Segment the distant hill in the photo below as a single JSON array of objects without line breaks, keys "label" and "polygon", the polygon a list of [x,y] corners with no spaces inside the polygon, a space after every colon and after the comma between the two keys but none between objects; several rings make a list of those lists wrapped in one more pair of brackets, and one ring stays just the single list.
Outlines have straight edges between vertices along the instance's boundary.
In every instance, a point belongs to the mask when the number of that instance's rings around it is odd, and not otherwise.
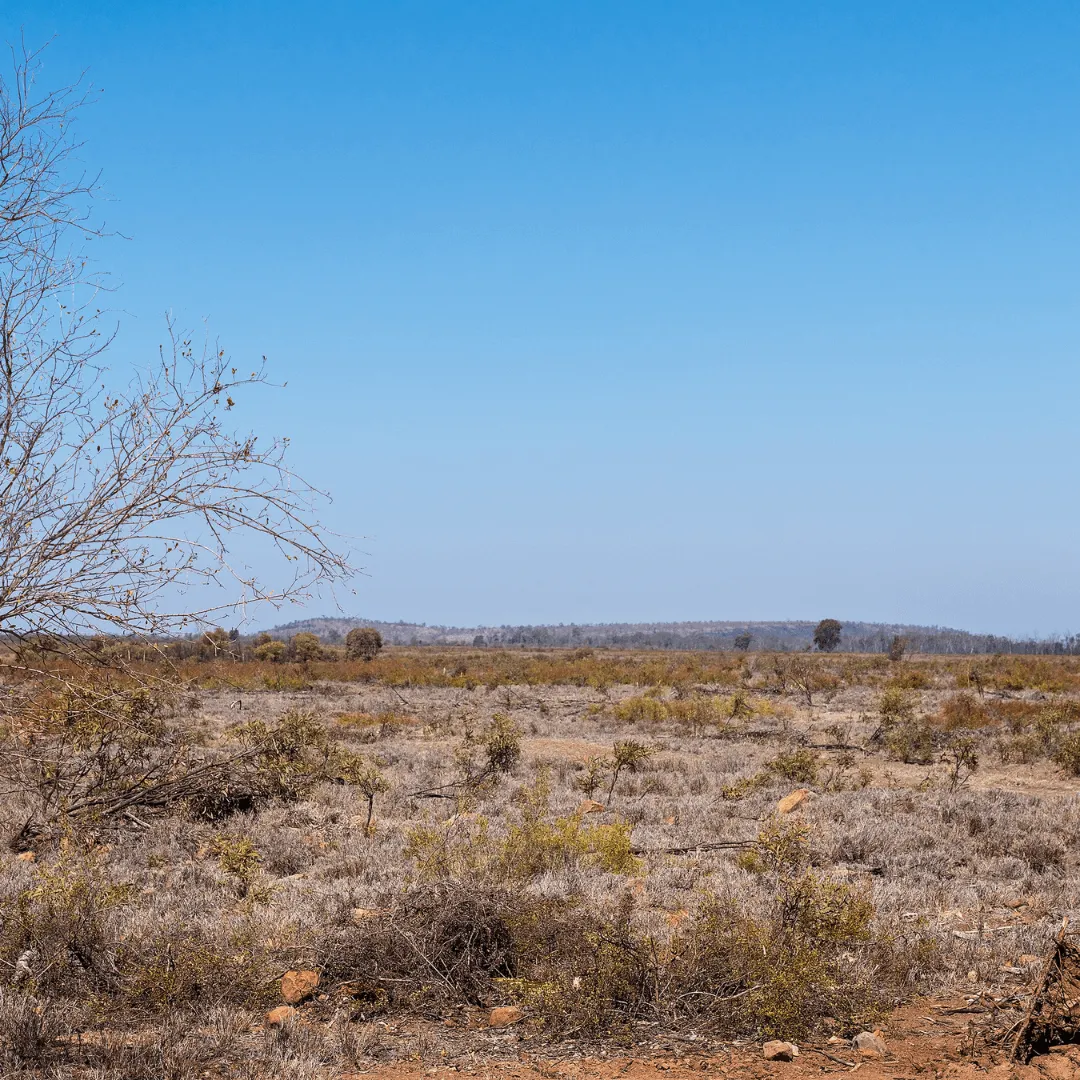
[{"label": "distant hill", "polygon": [[[744,622],[727,621],[452,627],[347,617],[303,619],[272,628],[273,636],[284,638],[299,632],[312,632],[328,643],[340,642],[353,627],[368,626],[378,629],[387,644],[444,646],[463,645],[546,647],[616,647],[642,649],[680,649],[731,650],[739,634],[751,634],[751,650],[797,651],[811,646],[815,621]],[[1080,638],[1018,640],[948,628],[852,621],[843,624],[841,650],[873,653],[886,651],[894,635],[905,637],[911,652],[948,654],[1025,653],[1080,653]]]}]

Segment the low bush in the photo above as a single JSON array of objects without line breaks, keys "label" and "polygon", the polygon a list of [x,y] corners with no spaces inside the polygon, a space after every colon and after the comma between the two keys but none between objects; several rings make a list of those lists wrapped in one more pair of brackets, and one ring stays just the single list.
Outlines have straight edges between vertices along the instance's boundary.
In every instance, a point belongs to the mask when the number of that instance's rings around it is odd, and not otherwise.
[{"label": "low bush", "polygon": [[[324,944],[324,967],[335,980],[359,979],[415,1004],[424,998],[523,1004],[529,1008],[530,1024],[550,1035],[615,1033],[634,1020],[691,1021],[696,1028],[729,1037],[803,1037],[827,1018],[848,1034],[878,1018],[896,999],[918,987],[934,965],[933,950],[918,938],[899,942],[875,927],[873,906],[865,890],[829,879],[808,867],[807,831],[800,823],[775,818],[762,829],[758,847],[764,895],[756,908],[731,896],[709,895],[664,938],[647,929],[628,890],[613,904],[571,893],[543,897],[491,880],[495,859],[465,879],[443,879],[412,888],[383,919],[366,920],[357,930],[335,931]],[[509,846],[523,864],[529,861],[516,840]]]},{"label": "low bush", "polygon": [[812,750],[803,748],[794,751],[784,752],[764,764],[763,768],[756,773],[724,787],[721,792],[722,798],[729,800],[739,800],[756,791],[761,790],[780,780],[790,783],[811,784],[816,783],[818,779],[820,762],[817,754]]},{"label": "low bush", "polygon": [[497,883],[528,881],[550,871],[569,868],[579,864],[592,865],[611,873],[627,875],[638,871],[641,863],[631,852],[629,823],[590,824],[577,814],[549,819],[546,815],[550,788],[547,776],[542,773],[533,785],[520,788],[515,799],[519,814],[502,835],[493,835],[485,818],[474,815],[460,815],[441,825],[415,827],[408,835],[405,854],[415,862],[420,878],[437,879],[475,877]]},{"label": "low bush", "polygon": [[134,902],[134,887],[112,881],[105,851],[100,848],[83,849],[66,841],[54,859],[35,865],[30,884],[4,898],[0,906],[0,955],[10,969],[18,971],[21,960],[25,986],[35,992],[67,997],[110,990],[116,985],[114,959],[119,938],[118,911]]},{"label": "low bush", "polygon": [[969,730],[981,728],[994,723],[994,719],[988,710],[969,693],[959,693],[946,698],[933,720],[934,725],[946,731]]},{"label": "low bush", "polygon": [[928,764],[933,761],[935,750],[934,731],[926,721],[912,718],[895,724],[887,729],[884,740],[887,751],[895,759],[911,764]]},{"label": "low bush", "polygon": [[1063,740],[1054,755],[1054,761],[1062,767],[1070,776],[1080,776],[1080,733],[1074,733]]}]

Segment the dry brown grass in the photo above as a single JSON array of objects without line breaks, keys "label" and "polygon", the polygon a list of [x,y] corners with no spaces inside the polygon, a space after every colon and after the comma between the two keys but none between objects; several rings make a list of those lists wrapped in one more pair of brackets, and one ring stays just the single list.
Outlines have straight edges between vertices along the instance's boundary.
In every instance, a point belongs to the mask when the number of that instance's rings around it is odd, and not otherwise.
[{"label": "dry brown grass", "polygon": [[[204,802],[191,797],[125,814],[65,816],[35,840],[36,862],[5,856],[0,892],[0,1031],[8,1068],[116,1076],[235,1068],[259,1074],[317,1076],[377,1057],[433,1052],[464,1010],[520,1002],[528,1017],[507,1035],[469,1035],[489,1052],[525,1038],[634,1039],[642,1023],[723,1038],[855,1029],[915,993],[1010,986],[1019,956],[1037,953],[1080,895],[1077,856],[1065,839],[1080,827],[1080,784],[1070,764],[1080,722],[1073,658],[988,658],[971,684],[972,659],[920,658],[897,665],[876,657],[434,651],[389,650],[371,663],[312,662],[295,689],[266,689],[266,675],[289,676],[299,665],[192,663],[184,678],[229,689],[200,689],[156,722],[183,736],[188,753],[227,760],[261,737],[259,756],[243,759],[251,799]],[[324,994],[301,1007],[301,1023],[264,1035],[261,1013],[279,1000],[276,979],[293,967],[319,970]],[[579,815],[584,786],[605,800],[618,744],[650,749],[617,777],[604,813]],[[0,824],[16,836],[33,793],[13,787],[0,798]],[[947,758],[959,739],[970,745],[976,769],[957,784]],[[798,785],[813,792],[793,818],[775,818],[776,801]],[[918,728],[921,753],[909,764],[895,750],[910,725]],[[371,1024],[413,1022],[412,1034],[388,1045]],[[364,769],[375,769],[387,788],[363,786]],[[375,816],[366,828],[369,787]]]}]

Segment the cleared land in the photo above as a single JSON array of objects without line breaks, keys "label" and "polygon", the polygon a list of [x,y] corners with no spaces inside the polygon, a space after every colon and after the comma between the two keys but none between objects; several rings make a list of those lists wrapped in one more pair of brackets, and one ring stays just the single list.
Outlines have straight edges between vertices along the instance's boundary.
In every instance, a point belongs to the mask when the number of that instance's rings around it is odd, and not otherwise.
[{"label": "cleared land", "polygon": [[[8,783],[2,809],[14,850],[4,858],[0,959],[11,973],[0,1006],[6,1068],[80,1075],[331,1075],[382,1068],[403,1076],[438,1067],[507,1075],[577,1076],[574,1055],[590,1058],[589,1075],[638,1075],[659,1067],[737,1075],[846,1069],[853,1033],[883,1027],[892,1058],[863,1064],[864,1075],[908,1076],[955,1058],[954,1072],[1001,1060],[996,1038],[1014,1022],[1047,945],[1080,902],[1076,838],[1080,831],[1080,661],[1070,657],[888,658],[864,656],[391,649],[372,663],[253,664],[219,661],[183,666],[184,694],[126,715],[147,745],[116,735],[112,774],[77,762],[101,751],[93,723],[54,696],[36,728],[7,734],[6,759],[23,754],[21,784]],[[161,781],[175,797],[139,800],[157,778],[123,788],[118,774],[176,748]],[[267,1025],[265,1013],[283,1004],[281,976],[290,971],[316,973],[319,984],[303,987],[281,1027]],[[792,1065],[761,1062],[761,1040],[794,1039],[804,1050]],[[70,789],[29,766],[61,747]],[[108,797],[77,813],[71,793],[99,776]],[[8,691],[33,700],[41,688],[13,679]],[[780,800],[800,790],[797,808],[780,814]]]}]

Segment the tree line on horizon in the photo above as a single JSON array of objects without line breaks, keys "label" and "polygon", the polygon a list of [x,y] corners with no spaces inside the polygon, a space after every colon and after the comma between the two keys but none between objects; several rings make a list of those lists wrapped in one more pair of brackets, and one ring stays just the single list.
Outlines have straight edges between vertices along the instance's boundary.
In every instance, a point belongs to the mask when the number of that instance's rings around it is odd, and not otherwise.
[{"label": "tree line on horizon", "polygon": [[[358,626],[376,627],[386,645],[560,648],[586,647],[674,650],[791,652],[815,647],[814,633],[822,624],[806,621],[744,623],[720,622],[576,624],[455,627],[343,617],[299,620],[274,628],[271,633],[284,638],[300,632],[316,633],[325,644],[340,644],[351,629]],[[860,622],[841,623],[840,639],[834,647],[842,651],[890,654],[900,640],[904,652],[949,655],[1009,653],[1035,655],[1080,655],[1080,635],[1071,634],[1039,639],[975,633],[951,628]]]}]

